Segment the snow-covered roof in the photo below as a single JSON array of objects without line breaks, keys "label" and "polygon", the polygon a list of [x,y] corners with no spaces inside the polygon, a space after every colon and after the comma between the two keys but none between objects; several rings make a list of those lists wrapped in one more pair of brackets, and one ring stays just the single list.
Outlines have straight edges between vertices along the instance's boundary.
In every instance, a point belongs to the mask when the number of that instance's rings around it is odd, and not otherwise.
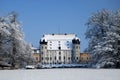
[{"label": "snow-covered roof", "polygon": [[33,53],[40,53],[38,48],[32,47],[31,46],[32,52]]},{"label": "snow-covered roof", "polygon": [[76,37],[73,39],[78,40],[80,41],[80,38]]},{"label": "snow-covered roof", "polygon": [[38,48],[32,47],[30,48],[33,50]]},{"label": "snow-covered roof", "polygon": [[43,38],[40,39],[43,40],[45,39],[45,41],[50,40],[61,40],[70,39],[70,40],[75,38],[77,36],[74,34],[45,34]]},{"label": "snow-covered roof", "polygon": [[81,40],[77,37],[76,36],[75,34],[45,34],[41,39],[41,41],[45,40],[43,41],[47,42],[47,49],[50,50],[58,50],[60,46],[61,50],[71,50],[72,48],[72,40],[75,39]]}]

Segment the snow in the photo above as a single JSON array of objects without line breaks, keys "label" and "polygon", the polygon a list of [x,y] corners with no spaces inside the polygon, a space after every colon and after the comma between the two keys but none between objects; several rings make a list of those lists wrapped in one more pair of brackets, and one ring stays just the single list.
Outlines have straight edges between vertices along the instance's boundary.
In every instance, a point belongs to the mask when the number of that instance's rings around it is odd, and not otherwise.
[{"label": "snow", "polygon": [[31,70],[1,70],[0,73],[0,80],[119,80],[120,73],[120,69],[82,69],[74,68],[76,69],[71,69],[67,68],[69,69],[39,69],[35,70],[37,69]]},{"label": "snow", "polygon": [[62,40],[66,39],[70,40],[76,37],[75,34],[65,34],[67,35],[63,34],[51,34],[53,35],[49,34],[46,34],[44,35],[45,39],[50,40]]},{"label": "snow", "polygon": [[45,34],[41,39],[41,41],[46,40],[44,41],[48,42],[47,47],[48,50],[58,50],[58,47],[61,46],[61,49],[64,50],[72,50],[72,41],[73,39],[77,39],[81,40],[77,37],[76,36],[75,34]]}]

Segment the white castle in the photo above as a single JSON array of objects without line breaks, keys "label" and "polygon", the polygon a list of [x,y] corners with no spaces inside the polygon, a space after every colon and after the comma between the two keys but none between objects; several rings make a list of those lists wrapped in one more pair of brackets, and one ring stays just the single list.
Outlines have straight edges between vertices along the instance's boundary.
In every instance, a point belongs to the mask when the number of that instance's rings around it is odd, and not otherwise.
[{"label": "white castle", "polygon": [[80,39],[74,34],[47,34],[43,35],[43,36],[40,41],[40,47],[41,59],[41,63],[44,64],[71,64],[76,63],[74,64],[80,63]]}]

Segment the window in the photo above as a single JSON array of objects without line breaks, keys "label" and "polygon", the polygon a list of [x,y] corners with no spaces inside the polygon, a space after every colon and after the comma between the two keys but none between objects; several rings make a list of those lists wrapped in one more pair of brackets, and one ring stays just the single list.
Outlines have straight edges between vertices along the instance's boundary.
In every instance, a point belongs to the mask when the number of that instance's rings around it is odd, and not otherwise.
[{"label": "window", "polygon": [[41,53],[42,54],[43,54],[42,50]]},{"label": "window", "polygon": [[61,60],[61,56],[59,56],[59,60]]},{"label": "window", "polygon": [[44,48],[47,49],[47,47]]},{"label": "window", "polygon": [[61,55],[61,52],[59,52],[59,55]]},{"label": "window", "polygon": [[43,49],[43,46],[40,47]]},{"label": "window", "polygon": [[37,50],[34,50],[34,53],[37,53]]},{"label": "window", "polygon": [[68,47],[71,45],[67,44],[67,48]]},{"label": "window", "polygon": [[38,57],[36,57],[36,61],[38,61]]},{"label": "window", "polygon": [[46,62],[43,63],[46,64]]},{"label": "window", "polygon": [[61,47],[58,47],[59,50],[61,50]]},{"label": "window", "polygon": [[76,46],[76,49],[78,49],[78,46]]},{"label": "window", "polygon": [[76,59],[78,60],[78,56]]},{"label": "window", "polygon": [[50,60],[52,60],[52,57],[50,57]]},{"label": "window", "polygon": [[52,46],[52,44],[49,45]]},{"label": "window", "polygon": [[87,59],[88,61],[88,56]]},{"label": "window", "polygon": [[55,55],[55,59],[56,61],[56,57]]},{"label": "window", "polygon": [[70,60],[70,57],[68,57],[68,60]]},{"label": "window", "polygon": [[47,58],[46,56],[46,60],[49,60],[48,56]]},{"label": "window", "polygon": [[65,57],[64,55],[64,59],[65,61]]},{"label": "window", "polygon": [[43,61],[43,56],[42,59]]}]

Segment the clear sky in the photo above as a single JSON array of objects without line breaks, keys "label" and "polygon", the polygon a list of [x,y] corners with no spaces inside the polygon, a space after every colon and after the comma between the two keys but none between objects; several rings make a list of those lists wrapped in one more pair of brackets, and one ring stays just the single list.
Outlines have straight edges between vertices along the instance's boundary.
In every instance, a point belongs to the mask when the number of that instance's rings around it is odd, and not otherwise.
[{"label": "clear sky", "polygon": [[88,41],[85,38],[85,34],[84,36],[87,27],[85,24],[90,16],[91,16],[91,14],[99,10],[104,9],[115,10],[120,9],[120,0],[0,0],[0,15],[3,15],[8,13],[9,12],[14,11],[18,13],[19,15],[19,21],[21,21],[23,26],[23,30],[25,35],[25,40],[30,43],[31,43],[36,47],[40,46],[39,45],[39,41],[43,34],[54,33],[75,33],[81,40],[81,51],[82,53],[87,46],[88,45]]}]

